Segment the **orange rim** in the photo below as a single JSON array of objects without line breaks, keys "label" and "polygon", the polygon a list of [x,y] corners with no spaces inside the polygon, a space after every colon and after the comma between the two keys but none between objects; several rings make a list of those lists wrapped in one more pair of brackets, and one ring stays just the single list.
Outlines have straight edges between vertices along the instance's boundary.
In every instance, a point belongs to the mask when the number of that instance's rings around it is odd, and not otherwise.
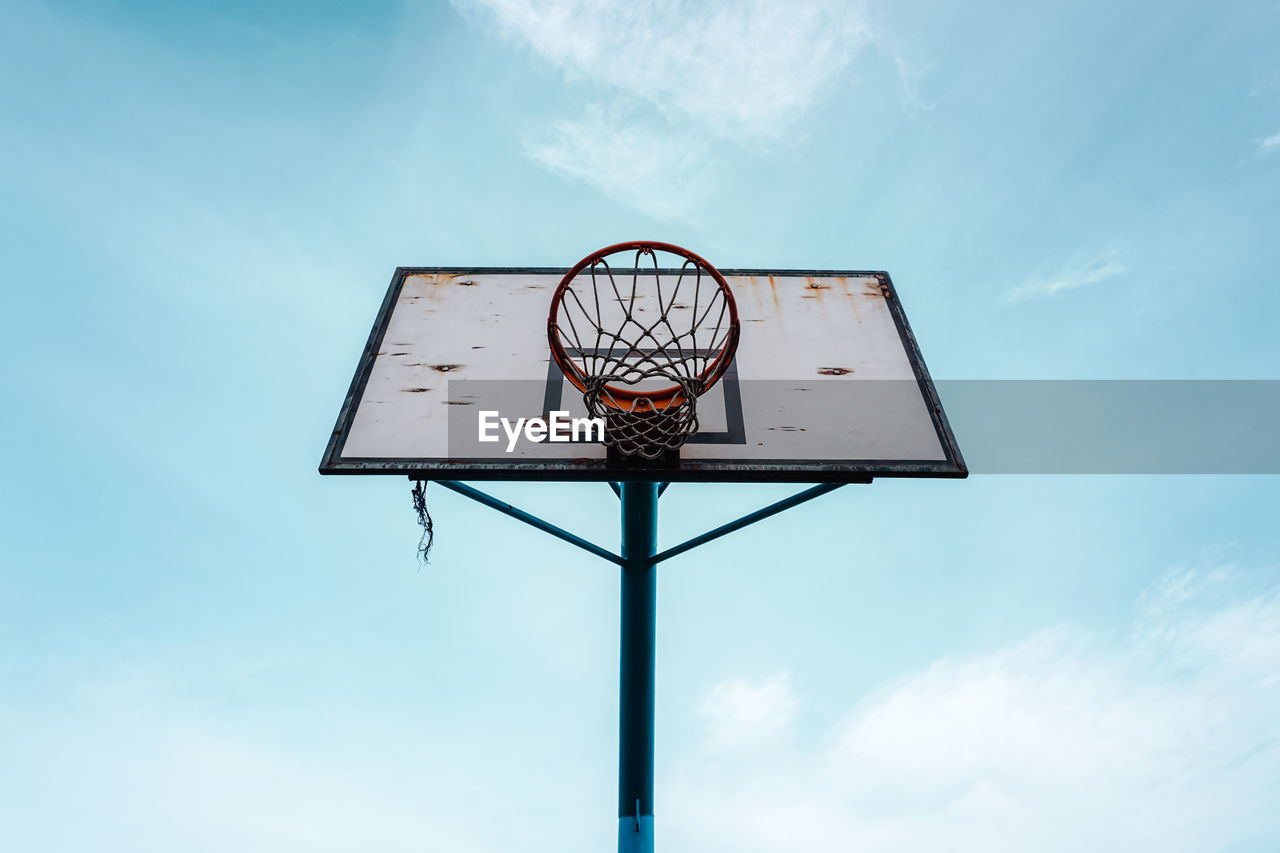
[{"label": "orange rim", "polygon": [[[696,378],[704,383],[703,392],[712,387],[726,371],[736,350],[740,329],[735,299],[727,282],[719,271],[699,255],[673,244],[653,241],[630,241],[612,245],[591,254],[581,260],[565,274],[553,295],[548,320],[548,336],[552,357],[572,384],[581,392],[587,392],[587,376],[571,359],[560,340],[558,325],[559,310],[564,294],[581,271],[611,255],[627,251],[662,251],[685,258],[707,272],[719,285],[725,297],[729,314],[729,331],[721,351]],[[638,399],[647,399],[656,411],[683,404],[687,398],[683,388],[678,385],[652,392],[639,392],[606,384],[604,387],[615,400],[633,402]],[[619,411],[630,411],[606,399],[605,404]]]}]

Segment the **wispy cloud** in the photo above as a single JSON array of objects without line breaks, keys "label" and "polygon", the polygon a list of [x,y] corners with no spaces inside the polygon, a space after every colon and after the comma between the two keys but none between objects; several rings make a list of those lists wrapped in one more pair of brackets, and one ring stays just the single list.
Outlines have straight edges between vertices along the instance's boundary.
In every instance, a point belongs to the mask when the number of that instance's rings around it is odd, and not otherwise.
[{"label": "wispy cloud", "polygon": [[726,752],[752,751],[785,743],[789,738],[799,702],[786,673],[781,673],[759,680],[730,680],[717,684],[707,693],[699,709],[707,724],[709,744],[717,751]]},{"label": "wispy cloud", "polygon": [[1252,97],[1263,96],[1276,91],[1280,91],[1280,64],[1272,63],[1268,65],[1254,67],[1252,74],[1252,80],[1248,95]]},{"label": "wispy cloud", "polygon": [[878,33],[874,38],[877,48],[895,67],[902,89],[904,108],[910,113],[916,114],[936,109],[938,101],[924,98],[921,90],[924,79],[936,65],[936,61],[921,63],[909,60],[898,47],[888,37]]},{"label": "wispy cloud", "polygon": [[1260,148],[1264,151],[1275,148],[1280,147],[1280,131],[1263,140],[1260,144]]},{"label": "wispy cloud", "polygon": [[[533,159],[557,173],[585,180],[628,204],[657,216],[679,216],[687,209],[687,177],[705,170],[711,140],[745,143],[777,139],[824,94],[872,36],[860,5],[839,0],[803,0],[782,4],[765,0],[674,3],[664,0],[454,0],[455,5],[564,70],[570,82],[586,83],[592,99],[599,102],[601,88],[612,109],[554,123],[549,131],[535,132],[525,148]],[[671,202],[655,196],[653,181],[672,181],[686,197]],[[558,137],[553,144],[541,140],[549,134]]]},{"label": "wispy cloud", "polygon": [[1280,705],[1280,589],[1247,590],[1232,572],[1174,574],[1144,595],[1128,633],[1117,642],[1068,625],[1043,631],[1009,647],[966,658],[944,659],[890,686],[833,727],[826,747],[808,753],[797,749],[726,778],[713,762],[683,767],[680,785],[666,799],[678,810],[665,825],[674,845],[711,848],[731,837],[737,850],[1012,851],[1260,849],[1280,833],[1280,748],[1274,712]]},{"label": "wispy cloud", "polygon": [[674,3],[661,0],[454,0],[461,9],[480,12],[500,30],[566,70],[646,100],[661,109],[673,111],[727,137],[742,134],[773,136],[782,131],[786,123],[808,108],[869,40],[869,30],[858,4],[832,0],[810,0],[781,4],[767,0]]},{"label": "wispy cloud", "polygon": [[1063,293],[1095,285],[1125,273],[1127,269],[1120,259],[1118,249],[1111,248],[1082,263],[1077,261],[1069,264],[1050,275],[1033,277],[1024,283],[1005,292],[1004,301],[1010,303],[1054,297]]},{"label": "wispy cloud", "polygon": [[581,119],[557,121],[525,140],[526,155],[554,173],[582,180],[642,211],[658,218],[685,219],[705,191],[710,173],[706,158],[706,144],[693,134],[663,133],[647,125],[613,114],[608,109],[591,107]]}]

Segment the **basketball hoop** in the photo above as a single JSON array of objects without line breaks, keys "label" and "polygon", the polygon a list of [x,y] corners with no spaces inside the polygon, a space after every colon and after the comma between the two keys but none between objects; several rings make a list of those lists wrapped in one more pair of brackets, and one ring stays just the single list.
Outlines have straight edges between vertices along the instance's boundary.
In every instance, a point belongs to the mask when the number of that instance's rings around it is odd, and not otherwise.
[{"label": "basketball hoop", "polygon": [[[674,245],[646,240],[614,244],[583,259],[563,277],[553,296],[548,319],[548,335],[553,358],[569,381],[581,392],[590,415],[605,420],[605,443],[626,456],[639,456],[652,460],[681,447],[698,428],[697,401],[724,373],[733,359],[739,336],[739,322],[733,294],[721,273],[698,255]],[[629,260],[630,270],[609,265],[614,256]]]},{"label": "basketball hoop", "polygon": [[[428,481],[616,567],[618,575],[618,851],[650,853],[654,850],[655,639],[658,568],[699,547],[845,486],[884,477],[966,477],[968,472],[890,277],[883,271],[752,269],[718,270],[694,253],[662,242],[627,242],[599,250],[567,271],[526,266],[399,267],[391,280],[320,464],[321,474],[408,476],[421,531],[418,552],[425,563],[435,527],[427,506]],[[618,499],[620,535],[616,552],[476,488],[466,481],[607,482]],[[676,544],[658,549],[659,496],[670,483],[742,483],[815,482],[813,486]],[[600,423],[563,413],[565,384],[572,384]],[[559,508],[559,496],[548,493],[542,502]],[[739,360],[741,328],[749,329]]]}]

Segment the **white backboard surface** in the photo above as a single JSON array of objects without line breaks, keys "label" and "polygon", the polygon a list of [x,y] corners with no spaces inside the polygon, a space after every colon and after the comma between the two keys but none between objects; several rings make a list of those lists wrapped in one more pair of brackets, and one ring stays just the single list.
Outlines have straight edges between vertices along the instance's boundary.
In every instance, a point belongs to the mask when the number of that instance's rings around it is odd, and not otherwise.
[{"label": "white backboard surface", "polygon": [[861,481],[880,476],[964,477],[967,472],[888,275],[882,272],[721,270],[733,290],[742,327],[735,361],[722,380],[698,401],[699,431],[680,451],[678,463],[661,465],[609,464],[604,445],[593,442],[530,442],[479,442],[479,413],[497,411],[513,425],[518,417],[544,417],[556,409],[585,417],[583,400],[551,360],[547,337],[549,301],[565,270],[400,268],[394,276],[321,464],[321,473],[405,474],[420,478],[478,480]]}]

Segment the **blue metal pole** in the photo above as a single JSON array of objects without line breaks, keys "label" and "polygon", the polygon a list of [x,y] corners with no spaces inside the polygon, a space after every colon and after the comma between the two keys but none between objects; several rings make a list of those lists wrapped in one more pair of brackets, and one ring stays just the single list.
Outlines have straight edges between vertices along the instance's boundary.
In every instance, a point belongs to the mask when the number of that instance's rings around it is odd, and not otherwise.
[{"label": "blue metal pole", "polygon": [[652,853],[654,848],[653,819],[656,569],[653,559],[656,549],[657,503],[659,484],[651,482],[623,482],[620,487],[622,527],[620,677],[619,823],[618,853]]}]

